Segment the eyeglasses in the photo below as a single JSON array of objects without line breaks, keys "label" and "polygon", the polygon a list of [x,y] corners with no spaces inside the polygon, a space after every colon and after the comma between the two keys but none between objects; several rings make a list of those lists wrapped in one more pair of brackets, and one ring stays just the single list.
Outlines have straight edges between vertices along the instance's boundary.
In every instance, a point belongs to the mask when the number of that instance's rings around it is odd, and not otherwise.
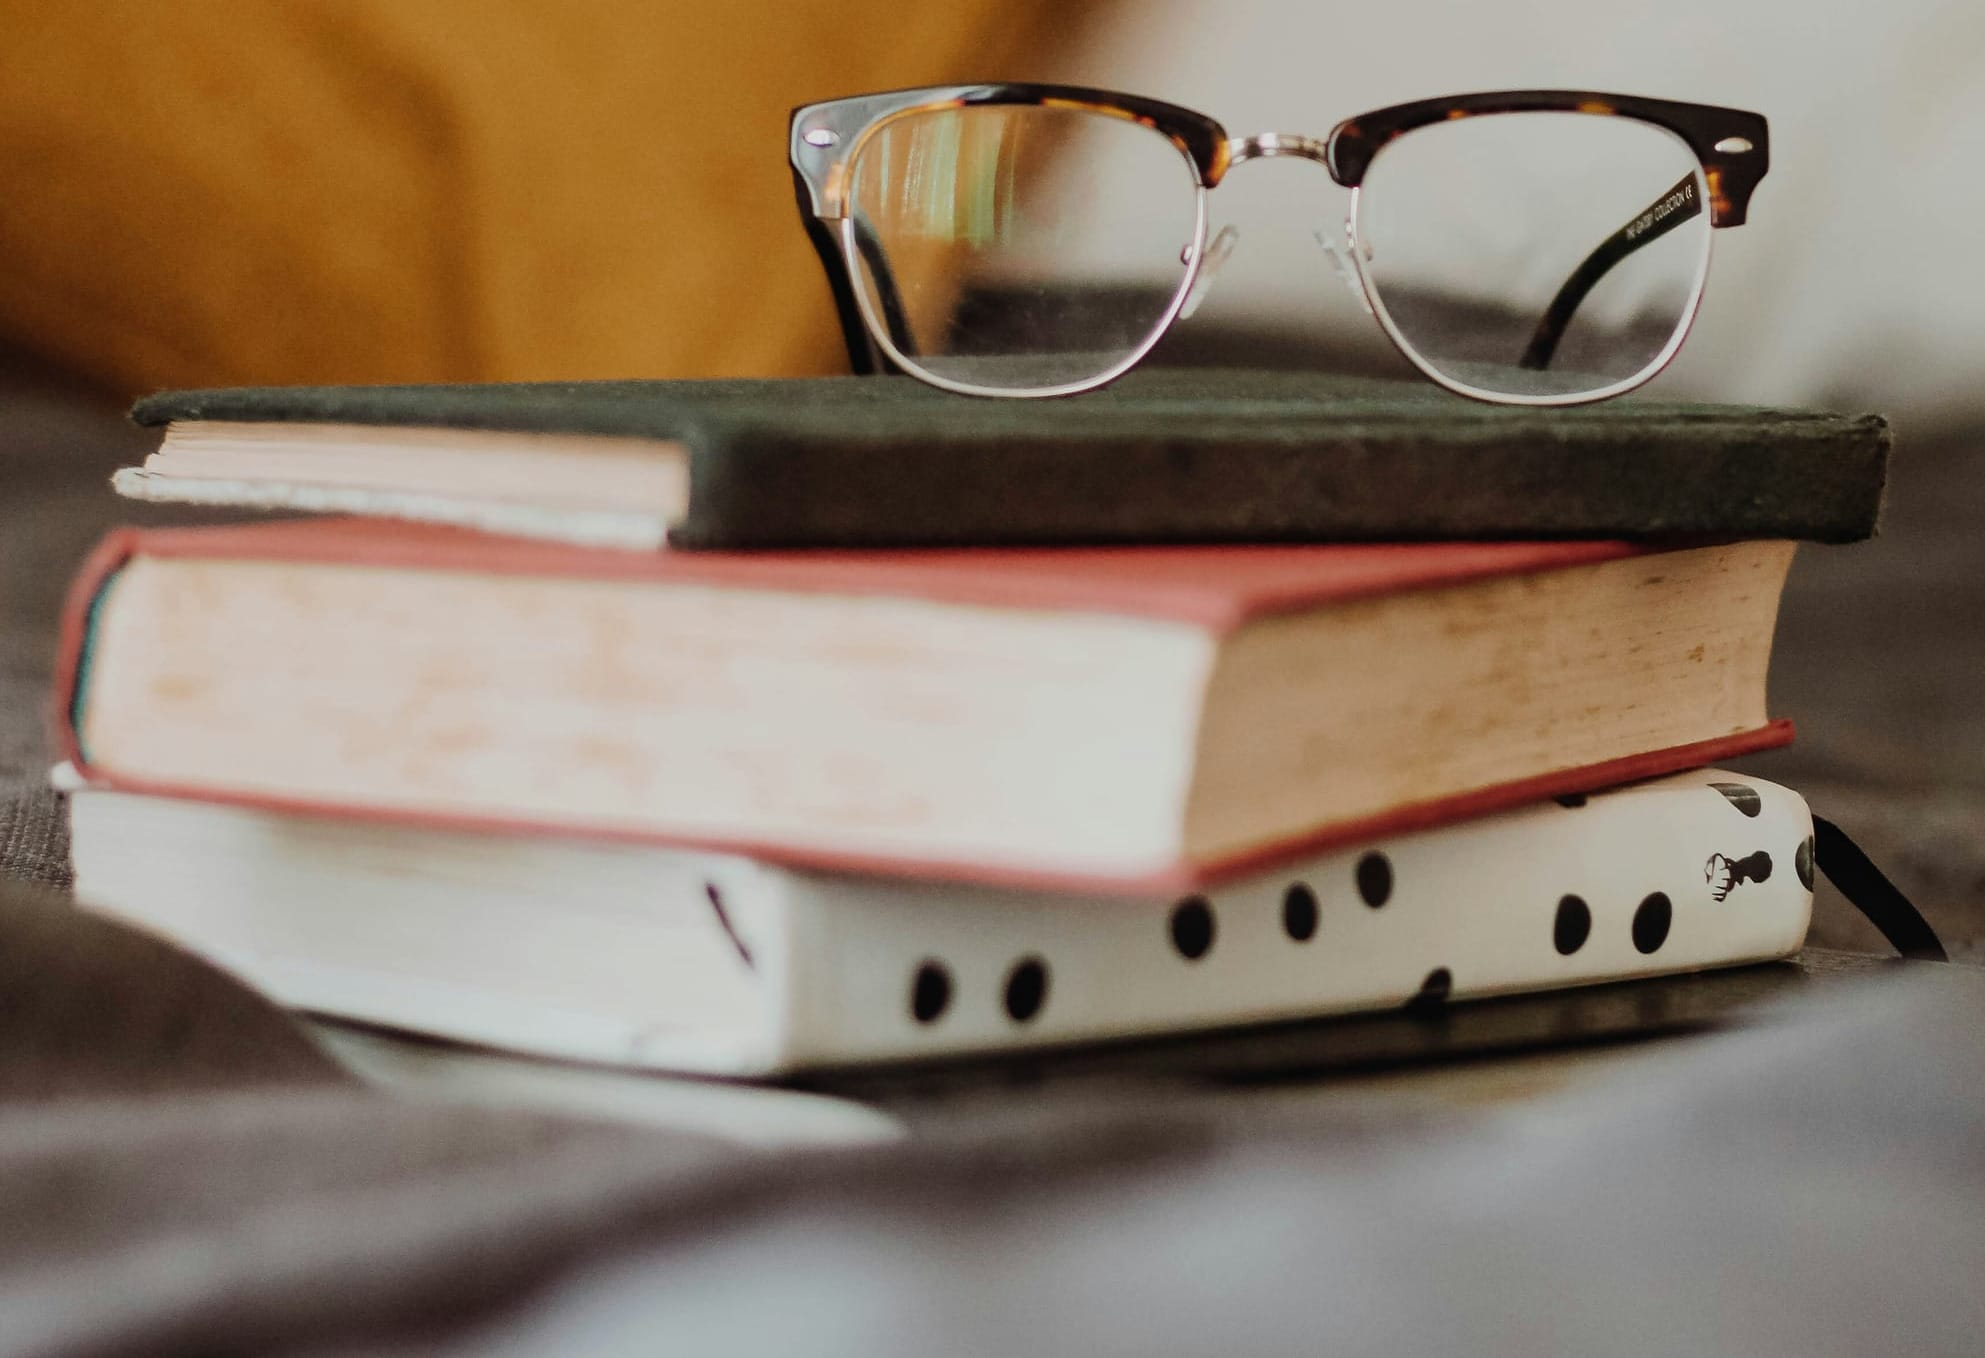
[{"label": "eyeglasses", "polygon": [[1768,164],[1766,120],[1756,113],[1636,97],[1553,90],[1476,94],[1402,104],[1339,123],[1323,138],[1272,133],[1233,139],[1211,118],[1173,105],[1104,91],[1039,85],[985,84],[897,91],[805,105],[791,116],[790,154],[802,217],[829,273],[855,371],[900,370],[949,391],[988,396],[1057,396],[1099,387],[1128,370],[1201,301],[1236,239],[1232,226],[1208,239],[1208,194],[1239,163],[1292,156],[1320,163],[1352,195],[1340,238],[1315,233],[1336,271],[1405,357],[1441,386],[1489,402],[1555,406],[1608,398],[1649,381],[1678,351],[1701,300],[1713,227],[1739,226]]}]

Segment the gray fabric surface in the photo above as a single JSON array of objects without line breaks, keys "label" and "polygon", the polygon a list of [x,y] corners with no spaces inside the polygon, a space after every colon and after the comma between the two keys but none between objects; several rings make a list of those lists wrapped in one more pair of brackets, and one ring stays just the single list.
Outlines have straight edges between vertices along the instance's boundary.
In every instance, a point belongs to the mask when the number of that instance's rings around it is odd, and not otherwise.
[{"label": "gray fabric surface", "polygon": [[0,1110],[11,1100],[44,1101],[100,1095],[188,1095],[271,1082],[346,1082],[278,1009],[212,968],[157,939],[76,909],[58,895],[0,882]]},{"label": "gray fabric surface", "polygon": [[820,1175],[793,1186],[774,1212],[735,1215],[691,1237],[672,1231],[601,1259],[443,1345],[354,1345],[353,1353],[617,1355],[643,1351],[837,1355],[1071,1353],[1093,1358],[1202,1354],[1746,1355],[1821,1358],[1889,1352],[1975,1354],[1985,1333],[1985,1211],[1985,972],[1933,967],[1935,975],[1842,997],[1767,1030],[1706,1040],[1624,1082],[1467,1123],[1331,1138],[1294,1119],[1237,1131],[1213,1109],[1173,1109],[1174,1126],[1139,1136],[1173,1151],[1080,1179],[1041,1170],[994,1178],[981,1147],[876,1180]]}]

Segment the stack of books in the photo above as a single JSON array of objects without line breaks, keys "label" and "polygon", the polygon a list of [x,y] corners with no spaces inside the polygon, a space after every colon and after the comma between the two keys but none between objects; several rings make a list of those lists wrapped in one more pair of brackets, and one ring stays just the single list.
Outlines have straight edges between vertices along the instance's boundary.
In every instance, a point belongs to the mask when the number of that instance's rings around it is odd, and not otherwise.
[{"label": "stack of books", "polygon": [[1796,951],[1811,911],[1812,822],[1795,792],[1714,765],[1792,737],[1765,709],[1770,636],[1795,537],[1848,541],[1873,529],[1888,442],[1879,420],[1628,404],[1586,413],[1487,410],[1377,384],[1168,376],[1061,403],[972,403],[887,379],[178,393],[139,407],[165,444],[119,488],[149,498],[348,511],[358,516],[115,534],[74,590],[60,681],[78,899],[174,938],[297,1008],[531,1053],[666,1069],[742,1074],[1099,1039],[1493,995],[1759,960]]}]

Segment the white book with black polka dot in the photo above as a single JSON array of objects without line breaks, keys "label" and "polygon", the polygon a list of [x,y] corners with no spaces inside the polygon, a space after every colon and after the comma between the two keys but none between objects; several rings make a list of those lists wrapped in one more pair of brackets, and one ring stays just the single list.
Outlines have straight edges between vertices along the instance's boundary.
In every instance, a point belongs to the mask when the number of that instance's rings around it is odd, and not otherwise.
[{"label": "white book with black polka dot", "polygon": [[1742,774],[1702,770],[1350,846],[1184,897],[1112,896],[803,871],[742,857],[569,837],[500,835],[188,801],[85,786],[71,793],[73,852],[78,900],[175,940],[295,1008],[536,1055],[659,1069],[741,1075],[1095,1040],[1443,1002],[1744,963],[1789,955],[1803,943],[1813,898],[1812,817],[1796,792]]}]

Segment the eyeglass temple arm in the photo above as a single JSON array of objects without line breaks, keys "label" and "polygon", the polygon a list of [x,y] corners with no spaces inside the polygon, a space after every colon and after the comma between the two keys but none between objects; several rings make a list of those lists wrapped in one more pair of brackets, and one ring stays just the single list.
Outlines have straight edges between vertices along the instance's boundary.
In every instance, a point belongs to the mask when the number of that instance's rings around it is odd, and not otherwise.
[{"label": "eyeglass temple arm", "polygon": [[[873,341],[864,322],[837,239],[829,224],[814,212],[810,192],[798,170],[793,171],[799,213],[820,260],[832,292],[852,372],[860,376],[893,373],[898,369]],[[885,258],[872,233],[857,218],[855,227],[858,245],[875,278],[879,298],[892,339],[902,353],[913,352],[899,296]]]},{"label": "eyeglass temple arm", "polygon": [[1558,345],[1575,312],[1598,282],[1629,255],[1703,212],[1702,195],[1695,191],[1693,172],[1658,197],[1655,202],[1598,246],[1568,277],[1540,319],[1518,364],[1524,369],[1541,370],[1549,367]]},{"label": "eyeglass temple arm", "polygon": [[[913,357],[918,353],[886,253],[873,231],[858,217],[852,217],[852,225],[857,247],[869,270],[877,298],[890,339],[898,353]],[[887,370],[896,370],[885,355],[879,355],[879,360]]]}]

